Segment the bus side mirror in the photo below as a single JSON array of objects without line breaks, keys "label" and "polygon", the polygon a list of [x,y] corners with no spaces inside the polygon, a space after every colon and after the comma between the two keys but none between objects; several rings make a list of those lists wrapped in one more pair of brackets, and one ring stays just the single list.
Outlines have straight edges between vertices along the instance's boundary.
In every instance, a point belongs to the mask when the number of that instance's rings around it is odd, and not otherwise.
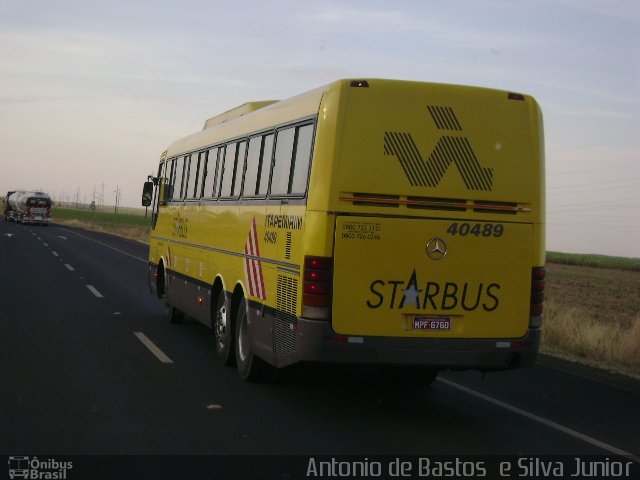
[{"label": "bus side mirror", "polygon": [[142,196],[142,206],[143,206],[147,207],[151,205],[152,201],[153,191],[154,186],[152,181],[151,183],[150,181],[144,183],[143,191]]}]

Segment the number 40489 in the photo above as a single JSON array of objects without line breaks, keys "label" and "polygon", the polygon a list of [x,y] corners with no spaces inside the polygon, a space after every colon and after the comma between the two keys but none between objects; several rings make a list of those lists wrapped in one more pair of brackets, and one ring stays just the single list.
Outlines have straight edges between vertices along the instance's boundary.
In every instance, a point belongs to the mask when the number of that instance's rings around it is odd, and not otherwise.
[{"label": "number 40489", "polygon": [[457,235],[462,236],[473,235],[477,237],[481,236],[484,237],[501,237],[504,232],[504,225],[500,224],[484,223],[477,223],[473,224],[467,223],[456,223],[451,224],[446,232],[454,236]]}]

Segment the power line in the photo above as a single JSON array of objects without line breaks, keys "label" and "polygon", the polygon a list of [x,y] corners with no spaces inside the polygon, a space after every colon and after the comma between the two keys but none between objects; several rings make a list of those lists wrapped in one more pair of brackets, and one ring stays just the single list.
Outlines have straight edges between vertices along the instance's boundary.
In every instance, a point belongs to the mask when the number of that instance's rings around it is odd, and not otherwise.
[{"label": "power line", "polygon": [[604,210],[617,210],[617,211],[625,209],[632,209],[636,210],[640,208],[640,206],[634,205],[630,205],[628,206],[614,206],[596,207],[598,206],[591,207],[577,208],[573,209],[563,210],[559,212],[553,212],[553,206],[550,211],[548,208],[547,213],[560,213],[579,212],[583,211]]},{"label": "power line", "polygon": [[582,146],[569,149],[562,150],[550,152],[547,152],[547,155],[552,155],[571,152],[585,149],[594,148],[616,144],[624,143],[637,140],[640,140],[640,137],[630,137],[630,138],[615,140],[607,142],[596,144]]},{"label": "power line", "polygon": [[552,226],[571,226],[592,227],[596,227],[600,228],[602,227],[613,228],[628,229],[637,230],[638,227],[635,225],[615,224],[593,223],[564,223],[566,222],[558,223],[549,223],[549,222],[545,225]]},{"label": "power line", "polygon": [[[590,169],[559,171],[551,171],[551,168],[548,168],[547,173],[547,177],[551,177],[557,175],[578,174],[587,173],[585,174],[600,173],[619,173],[616,171],[612,170],[611,166],[606,168]],[[640,170],[640,165],[636,162],[630,162],[628,163],[616,163],[615,167],[619,169],[622,168],[630,170]]]},{"label": "power line", "polygon": [[581,193],[588,193],[600,191],[618,190],[634,188],[634,189],[638,189],[638,184],[633,185],[603,188],[599,189],[593,189],[577,191],[561,192],[553,192],[547,195],[571,195]]},{"label": "power line", "polygon": [[547,189],[568,188],[581,187],[595,185],[609,184],[623,182],[633,181],[640,180],[640,177],[634,177],[632,178],[627,178],[616,180],[603,181],[599,182],[594,182],[582,184],[578,184],[566,186],[567,185],[561,186],[548,186]]},{"label": "power line", "polygon": [[[570,206],[568,207],[579,206],[588,206],[592,205],[601,206],[618,206],[620,203],[614,203],[611,201],[607,201],[607,203],[600,203],[596,204],[585,202],[574,203],[566,204],[558,204],[560,205],[555,204],[552,206],[557,207],[563,207]],[[636,201],[640,200],[640,197],[632,197],[630,198],[615,199],[615,202],[626,202],[624,203],[631,201]],[[637,206],[640,207],[640,205]]]},{"label": "power line", "polygon": [[546,211],[547,215],[562,215],[570,213],[574,216],[578,216],[583,217],[587,216],[594,217],[602,217],[611,218],[626,219],[630,217],[627,215],[612,215],[609,213],[589,213],[584,210],[567,210],[565,211]]}]

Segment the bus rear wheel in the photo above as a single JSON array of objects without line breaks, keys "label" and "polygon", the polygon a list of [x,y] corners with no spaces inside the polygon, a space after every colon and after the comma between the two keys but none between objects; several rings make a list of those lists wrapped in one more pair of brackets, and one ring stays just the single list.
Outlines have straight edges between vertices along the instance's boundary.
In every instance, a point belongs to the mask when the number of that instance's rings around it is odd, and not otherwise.
[{"label": "bus rear wheel", "polygon": [[243,298],[238,305],[236,318],[235,351],[236,362],[238,373],[242,379],[250,382],[269,381],[275,379],[275,368],[270,365],[254,354],[251,345],[251,335],[248,321],[248,317],[246,301]]},{"label": "bus rear wheel", "polygon": [[234,360],[233,349],[233,329],[227,305],[225,291],[221,290],[217,298],[216,305],[213,314],[213,322],[212,327],[214,332],[217,362],[221,365],[226,366],[232,365]]},{"label": "bus rear wheel", "polygon": [[165,272],[164,267],[162,263],[158,267],[155,277],[155,281],[156,293],[159,298],[164,298],[166,289]]}]

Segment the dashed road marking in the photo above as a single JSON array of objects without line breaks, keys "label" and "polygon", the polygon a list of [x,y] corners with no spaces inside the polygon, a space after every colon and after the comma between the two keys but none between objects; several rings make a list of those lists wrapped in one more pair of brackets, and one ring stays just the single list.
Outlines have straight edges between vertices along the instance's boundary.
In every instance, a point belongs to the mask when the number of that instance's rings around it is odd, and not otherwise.
[{"label": "dashed road marking", "polygon": [[90,285],[86,285],[86,286],[94,295],[95,296],[99,298],[103,298],[103,296],[94,286]]},{"label": "dashed road marking", "polygon": [[145,263],[148,263],[148,259],[137,256],[119,249],[100,241],[78,233],[71,230],[61,229],[79,237],[92,241],[126,256]]},{"label": "dashed road marking", "polygon": [[74,267],[73,267],[69,264],[65,264],[65,267],[70,271],[75,271]]},{"label": "dashed road marking", "polygon": [[136,337],[142,342],[144,346],[156,356],[160,362],[169,364],[174,362],[161,350],[142,332],[133,332]]}]

